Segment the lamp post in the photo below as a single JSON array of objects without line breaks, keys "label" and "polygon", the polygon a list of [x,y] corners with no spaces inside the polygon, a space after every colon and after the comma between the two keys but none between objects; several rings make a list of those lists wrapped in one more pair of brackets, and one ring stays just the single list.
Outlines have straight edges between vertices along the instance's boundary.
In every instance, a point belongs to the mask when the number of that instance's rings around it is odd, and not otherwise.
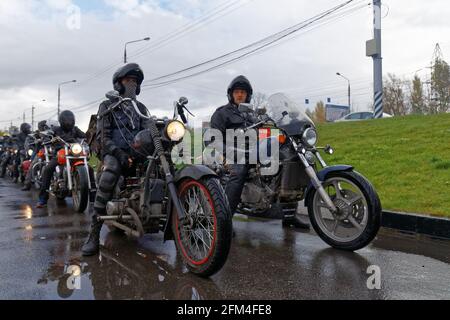
[{"label": "lamp post", "polygon": [[144,41],[149,41],[150,39],[150,37],[145,37],[147,38],[131,41],[125,43],[124,56],[124,64],[128,63],[127,62],[127,45],[133,43]]},{"label": "lamp post", "polygon": [[63,82],[58,85],[58,103],[57,112],[59,118],[60,111],[60,107],[61,91],[61,86],[66,84],[73,83],[77,82],[77,80],[73,80],[69,81]]},{"label": "lamp post", "polygon": [[348,81],[348,105],[351,110],[351,87],[350,80],[346,77],[340,73],[338,72],[335,74],[343,78]]},{"label": "lamp post", "polygon": [[[36,104],[35,102],[32,106],[32,125],[31,123],[32,127],[32,131],[34,131],[34,120],[35,104]],[[39,102],[47,102],[45,101],[47,100],[43,99]]]}]

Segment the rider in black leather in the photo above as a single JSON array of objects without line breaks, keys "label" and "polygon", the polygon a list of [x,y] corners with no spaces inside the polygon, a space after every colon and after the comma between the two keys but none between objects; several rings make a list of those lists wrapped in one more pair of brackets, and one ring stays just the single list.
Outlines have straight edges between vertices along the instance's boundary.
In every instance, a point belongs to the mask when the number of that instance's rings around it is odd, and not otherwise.
[{"label": "rider in black leather", "polygon": [[94,205],[94,213],[92,220],[90,235],[82,249],[83,255],[88,256],[97,254],[99,250],[99,238],[100,232],[103,222],[98,221],[98,217],[106,213],[106,204],[112,199],[115,188],[120,176],[126,176],[133,165],[134,151],[132,147],[132,143],[135,136],[142,130],[148,128],[148,120],[140,117],[135,110],[132,103],[135,103],[141,113],[147,115],[147,108],[141,103],[136,100],[136,96],[140,94],[140,88],[144,78],[143,70],[136,63],[130,63],[117,70],[113,77],[113,85],[115,90],[124,98],[129,98],[133,101],[123,103],[120,107],[100,117],[115,101],[108,100],[101,103],[98,114],[97,129],[97,142],[100,147],[103,166],[98,185],[98,189]]},{"label": "rider in black leather", "polygon": [[6,136],[3,136],[3,149],[4,149],[3,153],[1,157],[0,166],[0,178],[4,178],[6,171],[6,169],[11,160],[12,154],[9,152],[6,151],[14,146],[13,145],[12,137],[8,135],[4,135]]},{"label": "rider in black leather", "polygon": [[[217,109],[211,119],[211,128],[217,129],[222,132],[223,137],[225,141],[227,129],[238,129],[247,127],[253,123],[249,118],[240,112],[238,108],[240,103],[250,103],[252,99],[253,91],[252,85],[246,77],[241,75],[232,80],[228,87],[227,94],[229,102],[228,104]],[[249,164],[228,164],[230,176],[225,189],[229,202],[232,213],[234,214],[240,202],[243,189],[249,168]],[[297,228],[308,229],[310,225],[302,222],[290,212],[288,217],[283,218],[283,226],[293,226]]]},{"label": "rider in black leather", "polygon": [[37,156],[37,154],[42,147],[42,143],[38,143],[37,140],[39,140],[42,138],[40,134],[40,133],[50,129],[49,125],[47,124],[47,120],[43,120],[38,123],[38,132],[35,133],[34,138],[28,138],[29,140],[30,147],[34,150],[34,153],[32,157],[32,161],[30,166],[30,170],[29,170],[25,179],[24,186],[21,191],[27,191],[31,190],[32,176],[32,170],[31,170],[34,166],[39,160]]},{"label": "rider in black leather", "polygon": [[22,123],[20,127],[20,133],[14,137],[14,141],[18,151],[14,156],[13,154],[13,177],[14,177],[13,181],[16,183],[19,177],[19,167],[26,157],[25,144],[29,134],[31,133],[31,125],[27,123]]}]

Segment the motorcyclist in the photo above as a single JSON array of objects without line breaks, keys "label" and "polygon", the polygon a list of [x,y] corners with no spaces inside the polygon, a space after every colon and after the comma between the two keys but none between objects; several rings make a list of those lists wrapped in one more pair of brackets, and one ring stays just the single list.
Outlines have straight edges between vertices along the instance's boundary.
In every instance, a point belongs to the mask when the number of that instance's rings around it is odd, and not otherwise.
[{"label": "motorcyclist", "polygon": [[94,205],[94,212],[89,236],[82,249],[83,255],[88,256],[98,253],[99,249],[99,240],[100,232],[103,222],[98,221],[98,217],[106,213],[106,203],[112,199],[114,190],[120,176],[127,176],[128,172],[132,171],[134,151],[132,147],[132,142],[135,135],[142,130],[148,127],[148,120],[140,117],[135,110],[132,104],[134,101],[142,114],[147,114],[147,110],[145,106],[136,100],[136,96],[139,95],[144,77],[142,69],[136,63],[130,63],[118,69],[113,76],[113,84],[114,88],[122,97],[132,99],[133,102],[124,102],[121,107],[104,114],[115,101],[106,100],[100,104],[99,108],[97,126],[97,141],[101,151],[102,164],[102,171],[99,179],[98,188]]},{"label": "motorcyclist", "polygon": [[[54,127],[54,135],[59,137],[68,143],[76,143],[80,140],[85,138],[85,133],[75,126],[75,115],[70,110],[66,110],[60,113],[59,120],[60,127]],[[56,143],[54,150],[54,156],[47,166],[45,167],[42,178],[42,183],[40,191],[38,203],[36,207],[38,208],[42,208],[46,206],[49,196],[48,192],[53,174],[58,164],[56,155],[58,151],[65,146],[61,143]]]},{"label": "motorcyclist", "polygon": [[[50,129],[49,124],[48,126],[47,120],[43,120],[38,123],[38,133],[37,131],[34,137],[34,138],[29,137],[30,139],[28,143],[30,147],[34,150],[34,153],[31,160],[32,160],[30,167],[31,169],[39,160],[39,159],[36,155],[42,147],[42,143],[40,142],[36,142],[42,139],[41,133],[45,131]],[[29,191],[31,188],[31,184],[32,170],[30,169],[27,174],[22,191]]]},{"label": "motorcyclist", "polygon": [[3,147],[4,151],[1,157],[0,166],[0,178],[4,178],[4,176],[6,172],[6,168],[10,161],[12,156],[10,152],[9,153],[10,147],[11,149],[13,145],[12,142],[12,138],[8,135],[4,135],[3,138]]},{"label": "motorcyclist", "polygon": [[31,133],[31,125],[27,123],[22,123],[20,127],[20,132],[14,138],[15,145],[17,148],[17,152],[13,157],[13,181],[14,183],[18,181],[19,177],[19,167],[26,157],[25,144],[29,134]]},{"label": "motorcyclist", "polygon": [[[228,87],[227,94],[229,103],[217,109],[213,115],[210,122],[211,128],[221,131],[225,141],[227,129],[241,129],[249,126],[249,118],[244,116],[238,109],[239,105],[243,103],[250,103],[252,99],[253,89],[249,80],[245,76],[241,75],[231,81]],[[231,210],[234,214],[240,202],[241,196],[249,169],[249,164],[227,164],[230,174],[229,180],[226,186],[225,191],[228,198]],[[308,224],[302,222],[294,216],[289,218],[285,217],[283,220],[283,226],[292,226],[305,229],[310,228]]]}]

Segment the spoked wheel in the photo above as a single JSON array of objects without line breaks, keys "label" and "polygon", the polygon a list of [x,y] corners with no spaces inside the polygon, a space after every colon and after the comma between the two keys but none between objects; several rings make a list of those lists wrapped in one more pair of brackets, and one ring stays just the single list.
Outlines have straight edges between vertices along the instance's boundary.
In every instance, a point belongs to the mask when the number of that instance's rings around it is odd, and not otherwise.
[{"label": "spoked wheel", "polygon": [[380,227],[381,221],[381,204],[378,196],[372,185],[362,176],[355,172],[338,172],[329,176],[327,180],[323,183],[323,187],[330,197],[334,204],[338,209],[338,213],[332,213],[328,208],[319,193],[315,191],[310,193],[308,201],[308,211],[311,222],[315,230],[322,239],[331,246],[338,249],[352,251],[360,249],[369,244],[375,237]]},{"label": "spoked wheel", "polygon": [[82,213],[84,212],[88,204],[89,198],[89,189],[88,176],[86,170],[84,166],[77,166],[73,174],[73,183],[72,196],[73,200],[74,208],[77,212]]},{"label": "spoked wheel", "polygon": [[205,277],[211,276],[222,268],[226,261],[231,246],[232,236],[232,217],[224,191],[218,179],[210,177],[199,181],[191,179],[186,180],[180,185],[179,190],[180,201],[186,215],[186,220],[180,221],[175,209],[173,213],[172,226],[178,251],[190,271],[200,276]]}]

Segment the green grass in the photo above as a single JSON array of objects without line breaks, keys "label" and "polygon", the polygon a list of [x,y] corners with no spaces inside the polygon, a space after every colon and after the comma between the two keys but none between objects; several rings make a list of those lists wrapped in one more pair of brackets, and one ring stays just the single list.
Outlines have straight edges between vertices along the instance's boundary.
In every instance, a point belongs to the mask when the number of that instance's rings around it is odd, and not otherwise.
[{"label": "green grass", "polygon": [[411,116],[369,121],[322,124],[318,126],[320,145],[331,144],[335,150],[335,155],[324,157],[328,164],[349,164],[369,179],[378,191],[384,209],[450,217],[450,114],[428,116]]}]

